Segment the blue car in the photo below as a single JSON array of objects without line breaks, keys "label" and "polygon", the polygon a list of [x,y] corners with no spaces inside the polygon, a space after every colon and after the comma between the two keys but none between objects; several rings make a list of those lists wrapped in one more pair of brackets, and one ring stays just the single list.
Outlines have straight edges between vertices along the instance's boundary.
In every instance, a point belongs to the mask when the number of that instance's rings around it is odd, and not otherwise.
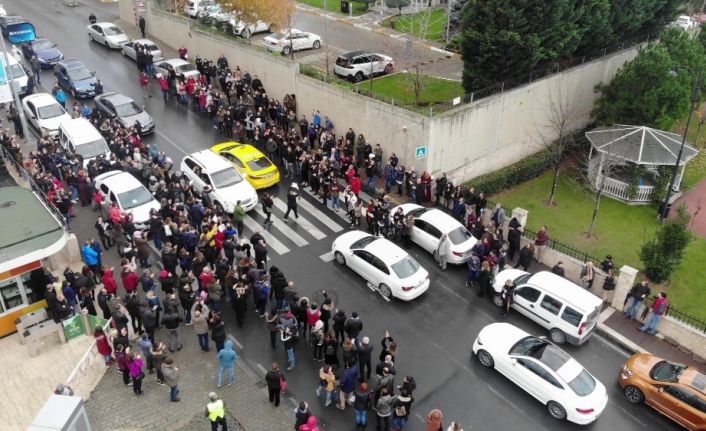
[{"label": "blue car", "polygon": [[33,41],[25,43],[21,45],[23,56],[28,60],[30,60],[33,54],[36,54],[41,68],[46,69],[52,68],[57,62],[64,59],[63,55],[58,49],[56,44],[45,38],[38,38]]},{"label": "blue car", "polygon": [[95,76],[95,72],[90,71],[83,63],[75,59],[68,59],[57,62],[54,68],[54,74],[60,86],[66,91],[70,93],[73,98],[80,99],[92,98],[97,94],[95,88],[97,80]]}]

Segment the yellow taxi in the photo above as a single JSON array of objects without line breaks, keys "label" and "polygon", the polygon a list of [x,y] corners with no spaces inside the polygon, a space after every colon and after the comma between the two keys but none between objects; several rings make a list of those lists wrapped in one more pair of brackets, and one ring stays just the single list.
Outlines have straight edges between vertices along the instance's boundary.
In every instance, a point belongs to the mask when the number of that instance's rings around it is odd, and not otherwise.
[{"label": "yellow taxi", "polygon": [[270,160],[259,150],[253,146],[248,144],[243,144],[233,141],[213,145],[210,150],[220,155],[233,164],[235,167],[247,180],[255,189],[261,189],[270,187],[278,183],[280,179],[280,174],[276,165]]}]

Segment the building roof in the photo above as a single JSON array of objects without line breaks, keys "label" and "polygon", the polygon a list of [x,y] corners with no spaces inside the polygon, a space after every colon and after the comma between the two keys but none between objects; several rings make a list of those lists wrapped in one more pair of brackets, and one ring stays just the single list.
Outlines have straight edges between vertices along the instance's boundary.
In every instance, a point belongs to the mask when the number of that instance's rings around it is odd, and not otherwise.
[{"label": "building roof", "polygon": [[[610,155],[620,159],[638,164],[653,165],[675,165],[682,141],[682,136],[673,133],[642,126],[619,125],[600,127],[586,133],[587,138],[598,152]],[[686,141],[680,161],[681,166],[697,155],[698,151]]]},{"label": "building roof", "polygon": [[63,225],[45,205],[37,195],[30,190],[17,186],[0,188],[0,220],[2,220],[2,229],[0,229],[0,274],[27,263],[48,257],[61,250],[67,242],[68,234]]}]

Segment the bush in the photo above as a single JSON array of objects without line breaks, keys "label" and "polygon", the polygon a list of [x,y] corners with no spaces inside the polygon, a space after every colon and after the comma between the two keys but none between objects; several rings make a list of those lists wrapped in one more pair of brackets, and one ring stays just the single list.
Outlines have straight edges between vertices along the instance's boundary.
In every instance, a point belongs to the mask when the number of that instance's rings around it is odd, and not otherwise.
[{"label": "bush", "polygon": [[677,210],[677,216],[673,219],[666,222],[655,235],[654,238],[643,245],[640,251],[640,258],[645,266],[645,273],[654,282],[660,283],[669,279],[673,271],[677,269],[682,259],[683,251],[692,239],[691,233],[688,229],[690,218],[685,206],[681,205]]},{"label": "bush", "polygon": [[553,166],[553,152],[545,150],[525,158],[511,165],[490,173],[479,176],[470,181],[465,184],[466,188],[475,187],[477,191],[485,193],[486,196],[497,193],[537,177]]}]

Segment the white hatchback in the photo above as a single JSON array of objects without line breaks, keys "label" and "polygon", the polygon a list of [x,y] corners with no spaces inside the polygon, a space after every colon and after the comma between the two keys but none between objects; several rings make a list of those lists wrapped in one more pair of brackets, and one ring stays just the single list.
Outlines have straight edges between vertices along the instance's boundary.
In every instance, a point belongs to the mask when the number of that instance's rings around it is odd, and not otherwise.
[{"label": "white hatchback", "polygon": [[606,407],[608,400],[606,388],[580,364],[568,354],[544,338],[535,337],[508,323],[494,323],[482,328],[473,345],[473,352],[483,366],[495,369],[519,386],[546,406],[551,416],[559,420],[564,420],[583,425],[595,421]]},{"label": "white hatchback", "polygon": [[412,241],[417,244],[437,258],[437,248],[442,234],[446,233],[451,243],[451,254],[448,258],[448,264],[463,264],[470,258],[472,247],[478,242],[467,229],[457,220],[441,210],[423,207],[419,205],[409,203],[400,205],[390,210],[390,220],[391,222],[398,207],[402,209],[405,216],[411,214],[414,218],[414,225],[411,236]]},{"label": "white hatchback", "polygon": [[414,299],[424,293],[430,287],[430,280],[428,272],[422,267],[405,251],[387,239],[380,237],[376,237],[361,231],[351,231],[341,235],[332,243],[332,252],[336,261],[340,264],[348,266],[364,278],[371,289],[378,292],[388,302],[392,296],[407,301]]},{"label": "white hatchback", "polygon": [[25,113],[31,124],[43,135],[47,135],[53,138],[57,136],[59,128],[59,124],[63,121],[72,119],[71,117],[52,95],[47,93],[38,93],[27,96],[22,99],[22,106]]}]

